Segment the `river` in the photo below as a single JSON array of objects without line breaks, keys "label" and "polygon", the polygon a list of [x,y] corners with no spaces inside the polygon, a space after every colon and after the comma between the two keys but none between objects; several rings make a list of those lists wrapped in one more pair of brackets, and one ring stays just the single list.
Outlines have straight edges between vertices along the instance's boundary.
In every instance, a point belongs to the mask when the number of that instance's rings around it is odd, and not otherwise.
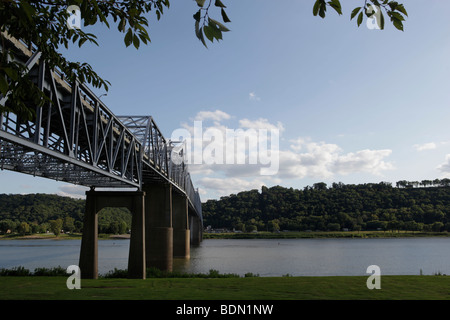
[{"label": "river", "polygon": [[[197,247],[191,247],[191,259],[174,259],[174,270],[195,273],[208,273],[211,268],[222,273],[234,273],[242,276],[249,272],[261,276],[321,276],[366,275],[367,267],[371,265],[379,265],[382,275],[431,275],[437,273],[450,274],[450,238],[371,238],[367,239],[272,239],[268,240],[258,239],[206,239]],[[37,267],[65,267],[78,264],[81,240],[39,240],[0,240],[0,268],[11,268],[21,266],[33,271]],[[99,273],[104,274],[113,269],[127,269],[129,240],[99,240]]]}]

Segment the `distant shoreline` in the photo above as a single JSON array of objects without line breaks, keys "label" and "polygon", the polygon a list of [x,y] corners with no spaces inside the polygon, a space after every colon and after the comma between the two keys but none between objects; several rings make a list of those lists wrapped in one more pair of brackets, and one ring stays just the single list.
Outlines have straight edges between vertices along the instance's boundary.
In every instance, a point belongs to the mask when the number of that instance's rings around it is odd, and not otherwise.
[{"label": "distant shoreline", "polygon": [[[203,239],[291,239],[298,239],[351,238],[409,238],[432,237],[449,237],[450,233],[446,232],[434,232],[402,231],[398,232],[384,231],[340,231],[336,232],[318,231],[287,231],[278,233],[272,232],[257,232],[247,233],[227,232],[219,233],[207,232],[203,233]],[[57,237],[52,234],[41,234],[23,235],[16,234],[12,235],[0,235],[0,240],[81,240],[83,234],[62,234]],[[115,235],[103,234],[99,234],[98,240],[113,240],[130,239],[130,234]]]},{"label": "distant shoreline", "polygon": [[409,237],[407,238],[430,237],[449,237],[450,233],[446,232],[434,232],[402,231],[398,232],[384,231],[340,231],[336,232],[316,231],[307,232],[305,231],[289,231],[285,232],[278,232],[280,233],[268,232],[242,233],[227,232],[223,233],[203,233],[203,239],[288,239],[333,238],[402,238]]},{"label": "distant shoreline", "polygon": [[[12,235],[0,235],[0,240],[81,240],[83,234],[62,234],[58,236],[51,234],[41,234],[23,235],[16,234]],[[100,234],[98,238],[100,240],[113,240],[130,239],[130,234],[114,235],[104,234]]]}]

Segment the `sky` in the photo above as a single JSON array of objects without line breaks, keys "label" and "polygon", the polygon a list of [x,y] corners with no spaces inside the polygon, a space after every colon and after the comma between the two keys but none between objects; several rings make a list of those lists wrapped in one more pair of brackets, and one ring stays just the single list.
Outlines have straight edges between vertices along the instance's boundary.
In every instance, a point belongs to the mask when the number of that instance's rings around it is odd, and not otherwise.
[{"label": "sky", "polygon": [[[277,160],[276,170],[265,176],[260,169],[269,165],[260,159],[257,163],[207,163],[203,147],[203,162],[190,164],[191,177],[203,201],[247,190],[278,185],[300,189],[318,182],[352,184],[409,181],[450,177],[450,89],[450,21],[448,17],[450,2],[439,0],[403,0],[408,13],[404,32],[397,31],[387,19],[385,30],[369,29],[364,22],[359,28],[349,14],[363,0],[353,1],[342,0],[343,16],[329,9],[325,20],[312,15],[313,0],[287,0],[277,3],[268,0],[224,1],[231,23],[227,24],[231,31],[223,34],[223,41],[210,43],[206,49],[195,36],[193,15],[197,9],[196,1],[173,1],[160,20],[151,19],[149,30],[151,43],[136,50],[133,46],[125,47],[122,36],[114,25],[109,29],[99,25],[83,30],[97,35],[99,46],[85,45],[81,49],[76,46],[63,53],[69,59],[88,62],[98,74],[112,83],[109,90],[101,99],[116,115],[152,115],[166,138],[171,138],[174,132],[190,132],[192,140],[201,139],[204,146],[214,146],[205,133],[225,134],[227,129],[234,132],[252,129],[259,133],[271,132],[272,164]],[[0,171],[0,193],[51,193],[76,197],[83,196],[86,188],[7,171]],[[201,124],[200,135],[194,136],[195,124]],[[103,89],[94,89],[98,96],[106,93]],[[212,16],[220,19],[220,12],[212,11]]]}]

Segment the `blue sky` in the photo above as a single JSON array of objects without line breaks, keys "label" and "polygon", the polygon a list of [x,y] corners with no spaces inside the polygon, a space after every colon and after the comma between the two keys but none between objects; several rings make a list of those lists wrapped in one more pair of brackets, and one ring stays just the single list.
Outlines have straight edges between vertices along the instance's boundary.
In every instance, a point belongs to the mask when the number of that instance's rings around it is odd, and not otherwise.
[{"label": "blue sky", "polygon": [[[450,173],[450,131],[447,124],[450,119],[450,22],[447,16],[450,2],[438,0],[411,0],[404,2],[409,15],[402,33],[388,23],[384,31],[368,29],[364,23],[359,28],[349,17],[351,11],[359,2],[342,0],[344,15],[340,16],[330,9],[325,20],[312,15],[313,0],[285,1],[277,5],[268,0],[229,1],[223,1],[227,6],[231,32],[224,33],[224,40],[204,47],[195,37],[193,15],[197,9],[195,1],[173,2],[160,21],[150,21],[151,45],[125,48],[122,36],[114,26],[109,30],[98,25],[85,31],[96,33],[100,47],[87,45],[81,49],[74,47],[64,54],[71,59],[90,63],[100,75],[111,82],[110,91],[102,99],[116,115],[152,115],[165,136],[169,138],[176,128],[192,128],[195,120],[201,120],[204,128],[280,128],[278,175],[263,176],[250,165],[191,165],[192,178],[203,200],[261,187],[277,185],[299,189],[317,182],[365,183],[385,181],[418,180],[448,177]],[[2,170],[0,174],[0,193],[31,193],[40,192],[73,195],[84,194],[82,188]],[[94,90],[99,95],[106,92]]]}]

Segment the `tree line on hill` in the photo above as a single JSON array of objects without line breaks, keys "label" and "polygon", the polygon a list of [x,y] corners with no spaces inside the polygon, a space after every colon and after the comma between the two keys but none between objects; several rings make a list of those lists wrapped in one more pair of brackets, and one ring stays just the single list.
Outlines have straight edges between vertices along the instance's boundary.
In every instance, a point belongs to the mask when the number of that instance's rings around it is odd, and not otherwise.
[{"label": "tree line on hill", "polygon": [[[269,188],[264,186],[259,190],[246,191],[222,197],[218,200],[209,200],[202,204],[204,227],[233,229],[245,231],[308,230],[334,231],[341,230],[392,230],[427,231],[450,231],[450,179],[435,179],[435,180],[409,181],[402,180],[396,183],[396,188],[387,182],[360,184],[356,185],[339,183],[334,183],[330,186],[323,182],[319,182],[301,189],[288,188],[277,186]],[[0,234],[13,233],[37,233],[82,232],[85,200],[46,194],[10,195],[0,193]],[[99,233],[122,234],[131,229],[131,213],[125,208],[105,208],[99,214]]]},{"label": "tree line on hill", "polygon": [[204,225],[214,228],[225,228],[245,231],[308,230],[332,231],[343,230],[388,230],[395,231],[399,230],[420,231],[450,231],[450,179],[416,181],[399,181],[394,188],[391,183],[386,182],[352,185],[354,184],[333,183],[329,188],[325,182],[316,183],[301,190],[276,186],[270,188],[263,186],[261,190],[252,190],[226,196],[216,200],[208,200],[203,205],[203,213]]},{"label": "tree line on hill", "polygon": [[[73,233],[81,233],[83,229],[83,219],[85,208],[85,200],[48,194],[29,194],[25,195],[13,194],[0,194],[0,234],[13,233],[28,234],[52,232],[58,235],[60,232]],[[131,228],[131,213],[125,208],[106,208],[99,212],[99,219],[98,224],[100,233],[121,234],[128,232]]]}]

